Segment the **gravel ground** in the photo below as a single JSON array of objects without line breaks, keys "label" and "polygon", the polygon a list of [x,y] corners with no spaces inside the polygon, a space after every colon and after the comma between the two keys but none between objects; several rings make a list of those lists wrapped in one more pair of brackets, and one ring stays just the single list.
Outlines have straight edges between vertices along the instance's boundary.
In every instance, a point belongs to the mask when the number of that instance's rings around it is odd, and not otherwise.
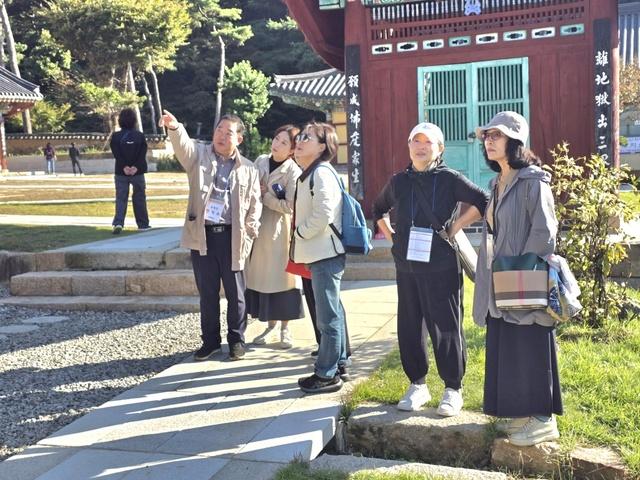
[{"label": "gravel ground", "polygon": [[[15,325],[24,328],[35,324],[22,322],[42,316],[63,316],[68,318],[55,323],[43,323],[47,320],[33,320],[39,328],[23,333],[0,334],[0,461],[46,437],[72,421],[124,391],[131,388],[181,360],[200,346],[199,314],[181,314],[169,312],[84,312],[31,309],[0,305],[0,328]],[[8,295],[7,286],[0,284],[0,297]]]}]

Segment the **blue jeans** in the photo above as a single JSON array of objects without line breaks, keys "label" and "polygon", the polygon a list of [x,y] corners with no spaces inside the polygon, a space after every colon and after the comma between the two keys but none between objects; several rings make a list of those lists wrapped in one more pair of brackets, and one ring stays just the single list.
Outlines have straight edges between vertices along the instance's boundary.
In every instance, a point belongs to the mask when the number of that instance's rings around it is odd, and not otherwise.
[{"label": "blue jeans", "polygon": [[317,324],[321,334],[321,338],[318,355],[315,365],[315,374],[323,378],[333,378],[336,374],[339,365],[346,365],[347,360],[346,351],[345,313],[340,300],[340,286],[345,267],[345,254],[332,258],[319,261],[308,265],[312,275],[312,286],[316,304]]},{"label": "blue jeans", "polygon": [[47,167],[47,173],[50,174],[55,174],[55,159],[53,158],[49,159],[46,159]]}]

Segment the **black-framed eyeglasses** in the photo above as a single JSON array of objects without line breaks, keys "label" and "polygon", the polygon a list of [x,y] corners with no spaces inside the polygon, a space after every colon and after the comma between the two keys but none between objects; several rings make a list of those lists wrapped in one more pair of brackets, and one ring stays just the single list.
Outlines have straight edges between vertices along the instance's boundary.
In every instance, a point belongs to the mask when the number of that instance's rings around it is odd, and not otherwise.
[{"label": "black-framed eyeglasses", "polygon": [[481,137],[483,141],[485,141],[490,140],[494,142],[506,136],[504,133],[498,130],[494,130],[496,131],[488,132],[486,131],[482,133]]}]

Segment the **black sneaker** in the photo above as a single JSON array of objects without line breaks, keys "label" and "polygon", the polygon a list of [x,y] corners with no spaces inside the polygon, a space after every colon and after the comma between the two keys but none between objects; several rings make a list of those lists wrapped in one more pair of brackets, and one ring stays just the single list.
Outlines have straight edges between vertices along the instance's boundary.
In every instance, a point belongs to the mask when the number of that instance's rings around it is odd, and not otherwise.
[{"label": "black sneaker", "polygon": [[313,357],[317,357],[319,352],[319,351],[317,348],[316,350],[312,351],[310,355]]},{"label": "black sneaker", "polygon": [[235,343],[230,346],[230,350],[229,359],[230,360],[234,361],[242,359],[245,355],[245,349],[242,343]]},{"label": "black sneaker", "polygon": [[311,376],[299,379],[298,382],[300,388],[303,392],[310,393],[326,393],[335,392],[341,389],[343,385],[343,383],[339,376],[328,379],[323,378],[313,374]]},{"label": "black sneaker", "polygon": [[112,233],[115,234],[119,234],[122,232],[123,228],[123,226],[121,225],[114,225],[112,229]]},{"label": "black sneaker", "polygon": [[343,382],[348,382],[352,379],[346,366],[340,366],[339,365],[337,374]]},{"label": "black sneaker", "polygon": [[203,344],[201,348],[197,350],[194,354],[194,360],[201,361],[206,360],[216,353],[222,350],[220,346],[212,346]]}]

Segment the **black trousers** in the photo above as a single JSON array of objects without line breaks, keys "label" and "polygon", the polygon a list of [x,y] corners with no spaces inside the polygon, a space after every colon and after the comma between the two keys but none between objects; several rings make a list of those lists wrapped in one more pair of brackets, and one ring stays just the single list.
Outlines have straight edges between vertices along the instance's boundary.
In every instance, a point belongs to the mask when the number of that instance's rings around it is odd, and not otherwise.
[{"label": "black trousers", "polygon": [[427,331],[431,339],[438,372],[446,387],[456,389],[460,389],[466,366],[466,344],[461,323],[463,318],[462,287],[462,274],[454,270],[446,270],[435,274],[420,274],[397,271],[396,276],[398,296],[398,314],[397,319],[399,344],[402,365],[406,375],[412,383],[424,383],[429,368],[425,339]]},{"label": "black trousers", "polygon": [[76,172],[76,165],[78,169],[80,174],[82,174],[83,173],[79,162],[78,159],[71,158],[73,172],[75,176]]},{"label": "black trousers", "polygon": [[240,343],[244,344],[244,334],[247,323],[247,315],[244,295],[245,289],[244,271],[231,271],[231,229],[223,232],[206,232],[207,248],[207,255],[201,256],[197,250],[191,250],[191,257],[196,284],[200,295],[200,304],[202,339],[205,345],[216,347],[221,346],[220,319],[220,282],[222,281],[227,302],[227,323],[228,327],[227,340],[229,345]]},{"label": "black trousers", "polygon": [[[315,306],[315,299],[312,286],[312,279],[302,278],[303,291],[305,299],[311,318],[315,336],[317,344],[320,346],[321,334],[317,326],[317,318]],[[343,306],[343,310],[345,313],[345,324],[346,346],[346,353],[348,359],[351,355],[350,342],[349,340],[348,325],[346,314],[346,311]]]}]

